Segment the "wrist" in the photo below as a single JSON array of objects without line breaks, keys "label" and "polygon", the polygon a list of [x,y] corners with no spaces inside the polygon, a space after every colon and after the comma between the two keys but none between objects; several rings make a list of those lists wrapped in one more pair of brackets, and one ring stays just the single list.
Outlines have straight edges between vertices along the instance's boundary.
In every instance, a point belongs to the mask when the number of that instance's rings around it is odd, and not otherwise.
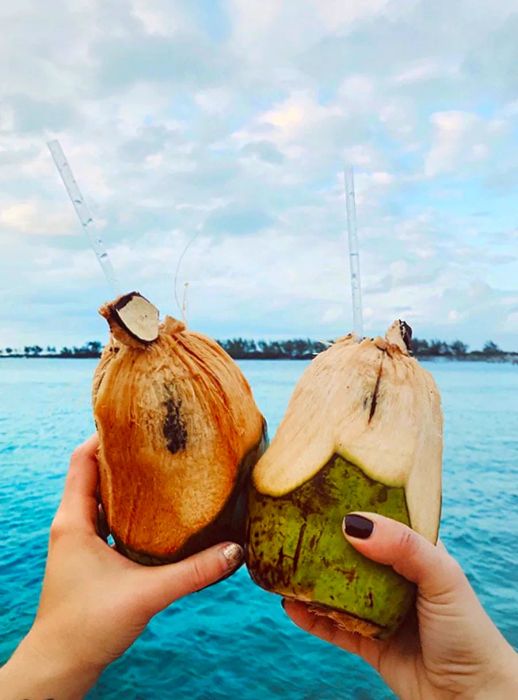
[{"label": "wrist", "polygon": [[10,659],[0,670],[0,696],[6,700],[17,700],[22,697],[57,697],[61,700],[80,700],[97,680],[102,670],[88,666],[61,647],[55,643],[55,638],[36,623],[20,644]]}]

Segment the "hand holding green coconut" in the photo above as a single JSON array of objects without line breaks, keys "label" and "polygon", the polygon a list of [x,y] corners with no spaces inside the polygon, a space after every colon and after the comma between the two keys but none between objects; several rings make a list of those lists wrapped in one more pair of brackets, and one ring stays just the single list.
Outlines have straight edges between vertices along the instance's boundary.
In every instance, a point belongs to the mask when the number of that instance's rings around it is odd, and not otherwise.
[{"label": "hand holding green coconut", "polygon": [[431,375],[409,354],[411,330],[403,321],[395,321],[384,337],[358,339],[353,333],[339,339],[310,363],[296,386],[283,419],[272,442],[253,470],[249,502],[249,535],[246,556],[251,576],[260,586],[283,596],[311,603],[320,614],[329,616],[345,629],[370,637],[388,637],[401,625],[415,598],[415,587],[392,570],[366,560],[341,538],[340,528],[344,513],[361,510],[375,511],[409,525],[434,544],[438,535],[441,504],[442,424],[440,394]]},{"label": "hand holding green coconut", "polygon": [[132,644],[155,614],[179,598],[213,583],[232,572],[242,562],[242,550],[236,543],[223,543],[191,556],[181,562],[158,567],[146,567],[129,560],[107,544],[98,534],[98,468],[96,456],[99,440],[94,436],[76,450],[72,456],[62,501],[51,527],[47,564],[38,612],[32,628],[8,662],[0,671],[0,697],[4,700],[51,698],[58,700],[73,700],[83,697],[106,666],[120,656]]},{"label": "hand holding green coconut", "polygon": [[386,640],[371,639],[345,630],[328,617],[317,614],[310,606],[299,601],[284,600],[283,605],[288,615],[298,626],[316,636],[362,658],[373,667],[396,694],[404,700],[426,699],[511,700],[518,697],[518,656],[500,633],[483,609],[461,568],[440,542],[437,547],[403,524],[373,513],[349,514],[344,520],[344,534],[350,544],[364,556],[391,568],[406,579],[417,585],[416,607],[395,634]]}]

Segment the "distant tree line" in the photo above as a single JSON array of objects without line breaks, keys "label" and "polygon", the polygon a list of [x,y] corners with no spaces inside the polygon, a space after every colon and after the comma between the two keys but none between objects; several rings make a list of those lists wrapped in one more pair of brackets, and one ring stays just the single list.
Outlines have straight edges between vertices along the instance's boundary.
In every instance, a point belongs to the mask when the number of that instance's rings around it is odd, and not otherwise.
[{"label": "distant tree line", "polygon": [[90,341],[79,347],[63,347],[58,351],[55,346],[48,346],[44,348],[38,345],[30,346],[25,346],[21,349],[8,347],[4,348],[0,348],[0,356],[25,357],[44,357],[87,358],[97,358],[100,356],[103,346],[101,342],[97,341]]},{"label": "distant tree line", "polygon": [[217,341],[220,345],[229,355],[235,359],[310,359],[327,348],[332,342],[315,341],[308,339],[296,339],[276,341],[266,341],[262,340],[258,341],[239,338],[235,338],[229,340]]},{"label": "distant tree line", "polygon": [[[315,341],[308,339],[298,339],[275,341],[257,341],[238,338],[217,342],[235,359],[307,359],[313,357],[331,345],[333,341]],[[459,359],[469,357],[473,359],[480,358],[493,358],[511,354],[500,349],[497,344],[492,341],[487,341],[484,345],[482,350],[469,351],[469,346],[458,339],[450,343],[436,339],[428,341],[423,339],[413,338],[412,343],[412,353],[418,357],[445,357]]]},{"label": "distant tree line", "polygon": [[[256,341],[240,338],[217,340],[219,344],[233,359],[310,359],[330,346],[333,341],[316,341],[309,339],[296,339],[268,341],[262,340]],[[487,341],[481,350],[469,351],[469,346],[458,339],[450,343],[440,340],[426,340],[415,338],[411,341],[413,354],[422,358],[432,358],[441,357],[455,359],[469,359],[504,358],[518,353],[510,353],[502,350],[492,341]],[[0,348],[0,356],[9,357],[28,357],[99,358],[103,347],[100,341],[90,341],[79,347],[62,347],[59,351],[53,346],[42,347],[38,345],[24,347],[20,349],[10,347]]]},{"label": "distant tree line", "polygon": [[483,357],[496,357],[514,353],[507,353],[499,348],[497,344],[490,340],[485,343],[482,350],[477,350],[469,352],[469,346],[458,339],[450,343],[437,339],[429,341],[421,339],[415,338],[412,341],[412,348],[413,354],[419,357],[440,357],[461,358],[469,356],[474,358],[478,356]]}]

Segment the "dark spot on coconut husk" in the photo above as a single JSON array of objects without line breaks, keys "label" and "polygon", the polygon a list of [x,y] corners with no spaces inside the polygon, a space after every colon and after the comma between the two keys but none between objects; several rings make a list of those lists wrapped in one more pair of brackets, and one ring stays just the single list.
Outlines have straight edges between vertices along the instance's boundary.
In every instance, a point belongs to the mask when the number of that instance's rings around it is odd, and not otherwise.
[{"label": "dark spot on coconut husk", "polygon": [[344,574],[346,579],[349,583],[353,583],[358,577],[358,575],[357,570],[353,567],[348,569],[344,570]]},{"label": "dark spot on coconut husk", "polygon": [[380,363],[377,377],[372,396],[369,413],[368,423],[370,423],[375,413],[377,405],[378,395],[382,373],[383,355]]},{"label": "dark spot on coconut husk", "polygon": [[378,503],[384,503],[387,501],[388,495],[388,490],[386,486],[382,485],[378,492],[376,496],[376,499]]},{"label": "dark spot on coconut husk", "polygon": [[169,451],[174,454],[185,448],[187,441],[187,432],[181,414],[181,399],[169,398],[165,401],[166,415],[163,426],[163,433],[166,440]]},{"label": "dark spot on coconut husk", "polygon": [[[246,503],[250,485],[250,475],[252,468],[266,449],[268,444],[267,427],[265,421],[260,441],[244,456],[237,472],[237,481],[226,503],[215,519],[206,526],[192,535],[179,550],[158,557],[142,551],[135,550],[123,544],[121,538],[116,538],[118,549],[129,558],[142,564],[150,566],[176,562],[213,545],[226,541],[236,542],[244,546],[249,538],[247,532],[247,510]],[[168,388],[170,399],[175,405],[179,403],[172,398],[172,389]],[[248,546],[253,548],[253,541]]]},{"label": "dark spot on coconut husk", "polygon": [[293,570],[296,571],[299,561],[301,550],[302,543],[304,536],[305,531],[307,527],[307,523],[304,522],[299,532],[299,534],[295,552],[293,560]]}]

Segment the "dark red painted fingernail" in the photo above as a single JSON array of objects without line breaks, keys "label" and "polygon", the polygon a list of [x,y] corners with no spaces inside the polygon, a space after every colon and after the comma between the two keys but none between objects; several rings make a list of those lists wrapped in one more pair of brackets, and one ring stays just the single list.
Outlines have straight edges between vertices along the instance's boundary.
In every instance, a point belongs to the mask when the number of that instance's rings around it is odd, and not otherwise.
[{"label": "dark red painted fingernail", "polygon": [[343,523],[343,529],[346,535],[361,539],[368,539],[372,533],[375,524],[369,519],[363,516],[356,514],[349,514],[345,516]]}]

